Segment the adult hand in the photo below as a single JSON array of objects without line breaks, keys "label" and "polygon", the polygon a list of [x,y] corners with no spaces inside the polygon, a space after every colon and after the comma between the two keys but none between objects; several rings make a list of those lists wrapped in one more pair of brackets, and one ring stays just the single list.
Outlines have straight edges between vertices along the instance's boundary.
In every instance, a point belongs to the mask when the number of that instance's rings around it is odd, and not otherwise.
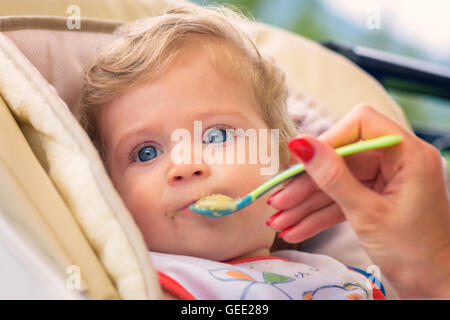
[{"label": "adult hand", "polygon": [[[369,106],[359,105],[344,118],[317,139],[310,136],[302,136],[290,141],[289,146],[305,166],[307,174],[298,176],[267,202],[282,212],[266,222],[287,242],[299,242],[344,220],[349,222],[373,262],[377,264],[402,298],[450,298],[450,206],[441,165],[441,157],[436,148],[419,139],[391,120]],[[393,147],[365,152],[342,158],[332,148],[388,134],[400,134],[403,138],[401,143]]]}]

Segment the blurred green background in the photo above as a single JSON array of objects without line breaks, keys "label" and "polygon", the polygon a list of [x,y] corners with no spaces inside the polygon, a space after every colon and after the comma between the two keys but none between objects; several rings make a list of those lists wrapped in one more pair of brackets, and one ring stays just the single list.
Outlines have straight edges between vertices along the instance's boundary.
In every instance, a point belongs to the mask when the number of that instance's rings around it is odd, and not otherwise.
[{"label": "blurred green background", "polygon": [[[190,0],[202,5],[215,3],[232,6],[262,22],[280,27],[316,41],[334,40],[390,52],[404,56],[415,58],[450,68],[450,0],[397,0],[393,1],[381,0],[245,0],[210,1],[203,0]],[[436,130],[450,133],[450,101],[445,99],[387,89],[391,95],[403,109],[414,129]],[[367,21],[371,17],[376,17],[378,24],[376,28],[370,27]],[[450,164],[450,150],[446,149],[441,151]]]}]

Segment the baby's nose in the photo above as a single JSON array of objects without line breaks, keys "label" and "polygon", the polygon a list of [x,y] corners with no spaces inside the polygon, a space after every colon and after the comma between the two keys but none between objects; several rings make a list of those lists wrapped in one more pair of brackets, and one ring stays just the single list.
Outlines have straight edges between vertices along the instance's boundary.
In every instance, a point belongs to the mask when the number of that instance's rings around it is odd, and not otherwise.
[{"label": "baby's nose", "polygon": [[207,165],[203,164],[180,164],[176,165],[170,170],[168,178],[170,183],[175,183],[182,180],[188,180],[198,178],[196,179],[206,178],[209,174],[209,169]]}]

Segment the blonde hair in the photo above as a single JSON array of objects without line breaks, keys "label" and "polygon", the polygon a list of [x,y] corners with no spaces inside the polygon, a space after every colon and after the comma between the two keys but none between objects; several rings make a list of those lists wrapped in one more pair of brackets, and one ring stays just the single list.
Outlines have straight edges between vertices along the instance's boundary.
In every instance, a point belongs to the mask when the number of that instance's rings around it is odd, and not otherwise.
[{"label": "blonde hair", "polygon": [[290,152],[287,147],[287,141],[297,135],[297,129],[287,110],[286,102],[288,91],[285,81],[285,74],[272,58],[263,57],[251,39],[236,26],[240,23],[249,21],[242,14],[222,6],[201,7],[196,5],[188,5],[169,10],[163,15],[140,20],[120,26],[113,34],[114,40],[100,50],[99,54],[86,68],[82,95],[77,116],[80,123],[88,134],[104,161],[106,161],[104,144],[97,126],[97,120],[100,113],[116,95],[132,88],[135,88],[163,72],[188,42],[194,38],[215,39],[230,45],[238,54],[228,54],[226,59],[234,63],[234,69],[239,70],[250,83],[259,108],[258,112],[269,128],[279,128],[280,165],[283,169],[289,165]]}]

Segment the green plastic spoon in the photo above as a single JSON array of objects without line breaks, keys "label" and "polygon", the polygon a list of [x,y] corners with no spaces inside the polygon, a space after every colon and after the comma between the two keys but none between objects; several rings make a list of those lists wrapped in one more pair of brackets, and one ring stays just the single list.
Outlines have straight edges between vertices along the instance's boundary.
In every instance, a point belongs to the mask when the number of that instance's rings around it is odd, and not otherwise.
[{"label": "green plastic spoon", "polygon": [[[274,187],[291,178],[303,172],[304,168],[303,164],[299,163],[283,171],[270,179],[242,198],[235,199],[219,194],[209,195],[200,199],[189,206],[190,210],[208,217],[222,217],[236,212],[249,205]],[[398,135],[386,135],[374,139],[362,140],[358,142],[334,149],[339,155],[344,156],[368,150],[393,146],[401,142],[402,137]]]}]

